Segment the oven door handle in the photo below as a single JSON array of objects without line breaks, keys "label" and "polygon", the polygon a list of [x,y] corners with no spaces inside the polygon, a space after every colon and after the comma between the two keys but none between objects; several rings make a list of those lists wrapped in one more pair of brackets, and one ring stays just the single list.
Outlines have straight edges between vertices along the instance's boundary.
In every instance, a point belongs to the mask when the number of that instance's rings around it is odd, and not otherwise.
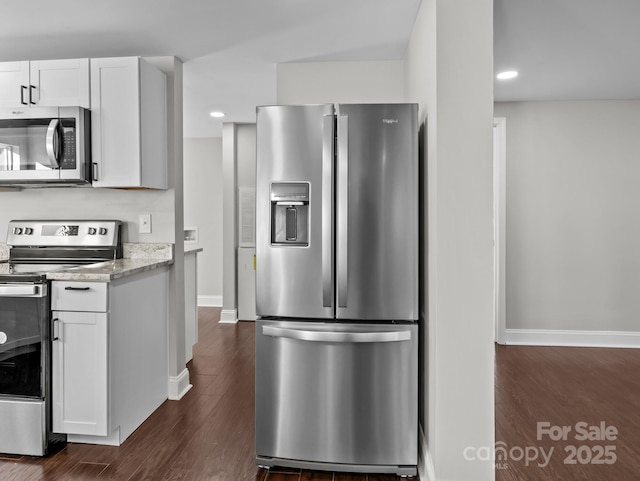
[{"label": "oven door handle", "polygon": [[42,297],[46,296],[46,290],[43,285],[19,285],[17,284],[13,285],[10,284],[6,285],[0,285],[0,297]]}]

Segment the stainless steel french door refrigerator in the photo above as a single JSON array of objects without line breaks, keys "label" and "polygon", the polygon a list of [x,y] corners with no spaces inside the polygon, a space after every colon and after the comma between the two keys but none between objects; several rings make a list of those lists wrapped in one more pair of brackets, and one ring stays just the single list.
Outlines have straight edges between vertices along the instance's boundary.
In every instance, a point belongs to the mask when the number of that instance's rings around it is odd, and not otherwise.
[{"label": "stainless steel french door refrigerator", "polygon": [[328,104],[320,105],[258,107],[257,112],[256,263],[256,449],[256,464],[356,472],[389,472],[415,476],[417,463],[418,247],[418,181],[417,104]]}]

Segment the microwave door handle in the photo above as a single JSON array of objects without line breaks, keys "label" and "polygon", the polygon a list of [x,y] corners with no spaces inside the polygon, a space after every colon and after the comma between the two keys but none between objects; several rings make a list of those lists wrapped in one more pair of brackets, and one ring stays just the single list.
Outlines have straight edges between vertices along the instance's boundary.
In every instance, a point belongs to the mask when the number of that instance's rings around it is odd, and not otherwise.
[{"label": "microwave door handle", "polygon": [[60,152],[60,131],[59,126],[60,122],[59,119],[52,119],[47,130],[45,144],[49,167],[54,168],[59,168]]}]

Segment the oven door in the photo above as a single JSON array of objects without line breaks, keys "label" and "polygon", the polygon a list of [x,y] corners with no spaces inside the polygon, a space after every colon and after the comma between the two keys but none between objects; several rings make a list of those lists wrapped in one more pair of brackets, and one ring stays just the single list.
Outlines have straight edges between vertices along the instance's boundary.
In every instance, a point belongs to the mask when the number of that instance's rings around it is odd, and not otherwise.
[{"label": "oven door", "polygon": [[50,307],[46,284],[12,283],[0,284],[0,398],[14,397],[41,399],[45,397],[46,377],[48,373],[48,359],[50,355],[48,320]]},{"label": "oven door", "polygon": [[0,110],[0,184],[10,184],[81,183],[89,181],[88,173],[89,151],[90,145],[86,137],[89,133],[88,123],[90,115],[84,109],[78,107],[40,108],[6,109]]}]

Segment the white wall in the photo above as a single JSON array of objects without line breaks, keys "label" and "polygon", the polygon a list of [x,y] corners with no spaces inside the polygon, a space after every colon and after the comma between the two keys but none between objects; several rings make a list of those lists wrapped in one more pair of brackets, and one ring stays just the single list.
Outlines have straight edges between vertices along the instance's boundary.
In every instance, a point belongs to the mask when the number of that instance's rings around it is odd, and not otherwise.
[{"label": "white wall", "polygon": [[402,61],[371,61],[369,62],[319,62],[278,64],[277,69],[277,104],[334,103],[383,103],[404,102],[404,74]]},{"label": "white wall", "polygon": [[200,247],[204,250],[198,254],[198,296],[203,304],[220,304],[222,297],[222,138],[185,138],[184,145],[184,194],[185,228],[198,228],[198,244],[186,244],[186,247]]},{"label": "white wall", "polygon": [[223,127],[222,145],[223,149],[223,293],[223,308],[221,314],[221,322],[238,322],[237,312],[239,289],[241,294],[248,289],[253,292],[256,285],[238,286],[237,265],[239,239],[238,232],[239,219],[238,202],[238,188],[243,187],[255,187],[256,143],[256,131],[255,124],[247,124],[225,123]]},{"label": "white wall", "polygon": [[175,246],[173,264],[170,269],[168,306],[169,316],[168,328],[169,372],[169,382],[168,393],[169,399],[180,399],[190,387],[188,370],[185,365],[185,300],[184,245],[183,156],[183,65],[181,60],[176,57],[165,56],[146,58],[149,62],[167,74],[167,140],[169,162],[168,169],[168,177],[170,193],[173,197],[172,209],[173,219],[171,225],[173,242]]},{"label": "white wall", "polygon": [[[16,219],[115,219],[124,221],[123,238],[124,242],[174,242],[174,232],[173,227],[175,219],[174,207],[175,202],[173,189],[159,191],[127,190],[71,187],[73,188],[40,188],[9,192],[0,192],[0,240],[4,242],[8,221]],[[138,234],[139,214],[150,213],[152,217],[152,234]]]},{"label": "white wall", "polygon": [[[240,189],[245,188],[255,189],[256,185],[256,124],[237,124],[237,191],[239,196]],[[240,247],[237,254],[238,258],[237,274],[238,320],[255,320],[255,279],[252,260],[255,253],[255,247]],[[240,205],[238,196],[238,214],[237,224],[239,231],[242,224]],[[241,236],[238,231],[238,245],[240,246]],[[255,208],[255,201],[252,206]]]},{"label": "white wall", "polygon": [[222,253],[223,261],[223,301],[220,322],[237,322],[237,202],[237,124],[231,123],[224,123],[222,140],[223,154],[222,162],[223,166],[223,245]]},{"label": "white wall", "polygon": [[495,479],[492,460],[467,460],[464,455],[466,448],[492,448],[494,444],[493,345],[492,294],[492,127],[493,121],[492,0],[424,0],[418,15],[406,57],[407,100],[419,102],[426,121],[426,159],[427,208],[424,213],[427,224],[428,241],[423,266],[427,278],[424,335],[426,353],[422,360],[424,450],[427,457],[424,475],[429,479],[482,481]]},{"label": "white wall", "polygon": [[256,180],[256,124],[237,124],[237,184],[238,188],[245,187],[255,188]]},{"label": "white wall", "polygon": [[524,329],[610,331],[639,331],[637,318],[640,308],[640,184],[640,101],[588,101],[496,103],[495,116],[507,118],[507,188],[506,275],[507,329]]}]

